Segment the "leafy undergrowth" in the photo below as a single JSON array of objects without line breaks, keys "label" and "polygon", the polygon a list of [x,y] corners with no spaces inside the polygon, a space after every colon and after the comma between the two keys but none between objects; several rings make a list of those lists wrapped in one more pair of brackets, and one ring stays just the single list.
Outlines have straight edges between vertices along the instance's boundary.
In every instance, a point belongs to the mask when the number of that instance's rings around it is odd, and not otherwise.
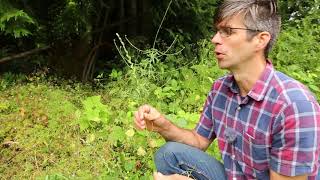
[{"label": "leafy undergrowth", "polygon": [[[182,127],[190,129],[194,127],[199,118],[205,98],[214,79],[223,73],[213,64],[200,62],[177,68],[173,65],[160,63],[152,65],[153,71],[137,64],[124,73],[114,70],[110,75],[110,79],[107,84],[97,84],[98,88],[93,88],[89,86],[61,80],[58,86],[55,82],[59,81],[55,78],[40,76],[26,78],[12,74],[6,74],[0,78],[0,170],[1,178],[8,179],[125,179],[152,179],[152,174],[155,170],[153,155],[160,146],[166,142],[157,134],[145,131],[136,131],[133,126],[133,114],[141,104],[148,103],[154,106],[176,124]],[[221,158],[215,142],[209,149],[210,153],[218,158]],[[168,56],[168,61],[177,59]],[[208,50],[203,54],[209,54]]]},{"label": "leafy undergrowth", "polygon": [[[81,131],[78,125],[79,114],[78,113],[82,107],[81,101],[87,96],[95,95],[92,91],[64,89],[44,84],[39,84],[29,83],[24,85],[19,85],[8,89],[1,93],[0,102],[0,140],[1,144],[0,151],[0,175],[5,179],[48,178],[59,179],[80,177],[85,179],[88,178],[105,178],[120,177],[126,179],[130,174],[130,179],[145,177],[148,178],[153,169],[152,158],[152,154],[156,145],[153,141],[155,136],[143,133],[141,135],[136,134],[129,123],[123,124],[123,118],[129,118],[127,113],[120,115],[115,113],[110,116],[109,121],[104,128],[94,127],[95,131]],[[126,122],[132,121],[131,117],[124,121]],[[102,100],[107,104],[107,99]]]},{"label": "leafy undergrowth", "polygon": [[[36,179],[71,179],[75,178],[94,179],[98,178],[105,179],[150,179],[152,173],[155,169],[153,161],[153,155],[157,148],[163,144],[164,140],[154,133],[142,131],[137,132],[133,127],[133,111],[136,110],[138,104],[130,100],[119,103],[121,99],[110,99],[105,90],[93,91],[88,88],[63,88],[45,83],[28,83],[14,86],[1,92],[0,105],[0,173],[3,179],[25,179],[29,178]],[[172,114],[169,116],[182,126],[193,126],[199,117],[195,114],[180,111],[176,115]],[[190,123],[182,119],[182,117],[194,120]]]}]

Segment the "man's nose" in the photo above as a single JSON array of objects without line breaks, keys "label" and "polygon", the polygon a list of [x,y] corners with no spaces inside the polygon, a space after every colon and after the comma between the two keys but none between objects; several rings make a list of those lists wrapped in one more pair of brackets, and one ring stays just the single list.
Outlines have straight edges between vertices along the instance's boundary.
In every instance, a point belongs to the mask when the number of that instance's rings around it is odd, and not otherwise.
[{"label": "man's nose", "polygon": [[221,37],[219,33],[220,32],[216,32],[212,38],[211,41],[214,45],[221,44]]}]

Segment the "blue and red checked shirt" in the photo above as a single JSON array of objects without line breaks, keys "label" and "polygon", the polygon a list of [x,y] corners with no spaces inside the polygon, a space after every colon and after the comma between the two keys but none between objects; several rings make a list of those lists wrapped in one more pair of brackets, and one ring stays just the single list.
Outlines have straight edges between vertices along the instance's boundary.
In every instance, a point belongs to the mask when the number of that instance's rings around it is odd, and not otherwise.
[{"label": "blue and red checked shirt", "polygon": [[217,138],[218,144],[222,157],[228,179],[234,179],[238,180],[247,179],[260,179],[258,180],[270,179],[269,173],[270,169],[283,175],[290,176],[295,176],[305,174],[309,174],[309,179],[315,179],[319,168],[320,124],[320,107],[313,95],[307,88],[297,81],[274,69],[269,60],[263,73],[250,92],[244,97],[240,96],[239,89],[232,75],[227,75],[219,79],[214,83],[208,96],[199,122],[196,128],[197,133],[211,140]]}]

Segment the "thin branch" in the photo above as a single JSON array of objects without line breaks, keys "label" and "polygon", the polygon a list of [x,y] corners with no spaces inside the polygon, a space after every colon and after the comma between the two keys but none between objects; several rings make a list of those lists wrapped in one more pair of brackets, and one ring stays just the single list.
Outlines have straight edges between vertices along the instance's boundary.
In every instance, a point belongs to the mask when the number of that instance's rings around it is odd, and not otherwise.
[{"label": "thin branch", "polygon": [[38,48],[27,51],[17,54],[16,54],[2,58],[0,59],[0,63],[4,63],[4,62],[20,58],[26,57],[48,49],[51,47],[49,46],[44,46],[46,47]]},{"label": "thin branch", "polygon": [[155,48],[155,45],[157,37],[161,28],[166,16],[172,2],[172,0],[171,0],[168,5],[162,20],[157,31],[153,44],[153,48]]}]

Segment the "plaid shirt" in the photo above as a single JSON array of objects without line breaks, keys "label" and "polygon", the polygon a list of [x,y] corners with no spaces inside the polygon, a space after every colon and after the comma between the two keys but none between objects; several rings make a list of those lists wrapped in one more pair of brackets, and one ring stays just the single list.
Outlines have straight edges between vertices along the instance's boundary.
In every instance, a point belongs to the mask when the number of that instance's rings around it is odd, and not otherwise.
[{"label": "plaid shirt", "polygon": [[283,175],[290,176],[309,174],[309,179],[316,179],[319,165],[318,159],[319,155],[320,135],[320,107],[313,95],[302,84],[280,72],[274,70],[272,64],[268,61],[267,65],[261,77],[256,83],[246,97],[241,97],[239,93],[239,89],[232,75],[228,75],[219,79],[214,83],[206,101],[200,120],[196,128],[197,133],[209,139],[217,138],[228,179],[236,180],[249,179],[270,179],[269,172],[270,169]]}]

